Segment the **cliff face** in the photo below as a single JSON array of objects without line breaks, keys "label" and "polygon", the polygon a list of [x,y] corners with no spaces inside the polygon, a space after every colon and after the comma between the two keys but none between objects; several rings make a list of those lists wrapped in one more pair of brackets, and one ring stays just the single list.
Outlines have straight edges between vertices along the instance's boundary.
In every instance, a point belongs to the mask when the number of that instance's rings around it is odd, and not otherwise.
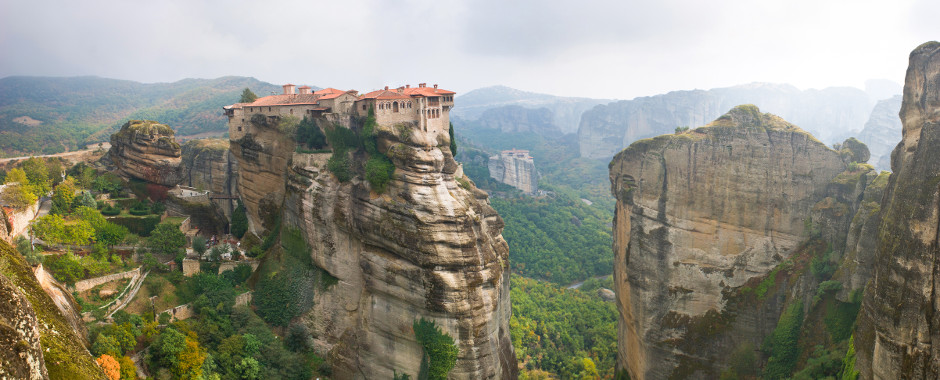
[{"label": "cliff face", "polygon": [[288,164],[292,157],[295,145],[292,140],[273,128],[259,128],[252,133],[247,134],[241,139],[230,142],[230,149],[239,169],[237,179],[237,191],[249,217],[249,230],[259,236],[274,228],[277,217],[276,213],[283,203]]},{"label": "cliff face", "polygon": [[[378,149],[390,157],[396,170],[384,194],[375,194],[362,178],[363,153],[351,154],[355,176],[343,184],[325,167],[330,154],[294,154],[293,142],[273,129],[259,129],[249,138],[232,142],[232,151],[240,169],[239,190],[254,228],[267,224],[264,203],[281,201],[284,228],[298,228],[310,248],[309,255],[315,265],[337,280],[333,286],[315,293],[311,307],[299,318],[313,333],[317,350],[329,358],[335,378],[390,378],[397,372],[417,377],[424,354],[412,328],[414,322],[422,318],[432,321],[455,340],[459,353],[449,379],[480,379],[515,378],[516,363],[509,335],[509,290],[508,247],[500,234],[504,224],[487,202],[486,194],[476,188],[463,176],[449,151],[447,134],[433,136],[407,124],[378,127]],[[317,120],[324,127],[338,121]]]},{"label": "cliff face", "polygon": [[172,129],[165,125],[150,121],[131,120],[124,124],[119,131],[111,136],[111,146],[107,158],[114,167],[117,173],[125,177],[141,179],[149,182],[166,186],[176,185],[181,179],[180,167],[181,148],[174,138],[174,133]]},{"label": "cliff face", "polygon": [[18,254],[15,249],[4,241],[0,241],[0,377],[22,379],[106,379],[86,347],[83,338],[73,328],[51,298],[45,293],[23,257]]},{"label": "cliff face", "polygon": [[863,91],[851,88],[834,88],[801,91],[792,86],[760,83],[707,90],[677,91],[666,94],[623,101],[597,106],[583,114],[578,131],[582,157],[595,158],[610,157],[636,140],[673,132],[679,126],[700,126],[716,118],[735,105],[749,103],[758,105],[761,109],[777,114],[798,125],[828,143],[838,142],[861,128],[867,119],[874,103]]},{"label": "cliff face", "polygon": [[518,157],[513,154],[507,154],[503,153],[489,158],[488,167],[491,177],[501,182],[521,190],[526,193],[533,194],[538,191],[538,180],[539,176],[531,157]]},{"label": "cliff face", "polygon": [[[707,126],[678,134],[637,141],[613,158],[610,167],[612,190],[617,200],[614,228],[615,284],[620,315],[618,367],[628,369],[632,379],[691,378],[716,378],[732,349],[747,342],[758,348],[781,314],[785,295],[768,297],[763,303],[742,310],[734,296],[752,279],[764,277],[797,252],[810,234],[814,213],[839,220],[848,227],[854,206],[829,207],[862,192],[870,181],[868,168],[852,172],[856,181],[833,181],[847,166],[840,155],[802,130],[774,115],[760,113],[755,106],[739,106]],[[832,214],[829,209],[843,210]]]},{"label": "cliff face", "polygon": [[[237,162],[229,153],[229,141],[218,139],[189,140],[182,146],[181,155],[181,177],[180,185],[207,190],[213,195],[232,196],[237,196],[236,175],[238,171]],[[235,205],[232,199],[216,199],[212,202],[217,204],[226,217],[230,217]]]},{"label": "cliff face", "polygon": [[940,90],[940,43],[930,41],[911,52],[900,116],[903,124],[903,138],[892,153],[892,173],[881,205],[883,222],[878,238],[874,276],[863,301],[855,337],[857,357],[856,367],[863,378],[905,378],[934,379],[940,377],[940,280],[940,201]]},{"label": "cliff face", "polygon": [[857,138],[868,146],[872,155],[871,163],[881,170],[890,170],[890,155],[892,150],[901,139],[902,131],[901,120],[898,116],[902,101],[902,96],[898,95],[887,99],[880,100],[875,106],[863,129]]}]

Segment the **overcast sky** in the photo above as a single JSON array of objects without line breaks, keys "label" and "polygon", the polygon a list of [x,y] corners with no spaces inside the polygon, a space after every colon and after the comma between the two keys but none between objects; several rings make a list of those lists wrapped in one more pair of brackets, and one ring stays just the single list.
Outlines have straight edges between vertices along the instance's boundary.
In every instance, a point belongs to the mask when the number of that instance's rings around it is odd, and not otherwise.
[{"label": "overcast sky", "polygon": [[909,52],[923,42],[940,39],[940,0],[867,1],[863,0],[707,1],[698,0],[598,1],[491,0],[475,1],[304,1],[84,0],[80,1],[0,0],[0,77],[15,75],[60,76],[91,75],[148,82],[170,82],[185,78],[212,78],[228,75],[249,76],[275,84],[290,83],[364,90],[428,81],[459,92],[500,84],[524,90],[560,95],[624,99],[684,89],[721,87],[752,82],[790,83],[802,89],[835,86],[863,87],[866,79],[882,78],[902,83]]}]

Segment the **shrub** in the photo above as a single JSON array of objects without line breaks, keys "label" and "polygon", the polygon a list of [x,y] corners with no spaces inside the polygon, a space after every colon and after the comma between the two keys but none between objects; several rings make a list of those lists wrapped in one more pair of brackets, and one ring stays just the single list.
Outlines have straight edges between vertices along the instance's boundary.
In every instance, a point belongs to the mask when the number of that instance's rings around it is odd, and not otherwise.
[{"label": "shrub", "polygon": [[[457,348],[452,337],[442,332],[433,321],[429,321],[422,318],[413,323],[413,327],[416,339],[422,346],[424,350],[425,356],[422,360],[422,370],[426,370],[426,378],[434,380],[442,380],[446,379],[449,372],[455,366],[458,352]],[[418,378],[425,378],[424,374],[419,374]],[[425,360],[428,364],[425,366]]]},{"label": "shrub", "polygon": [[378,193],[383,193],[385,190],[389,181],[390,181],[395,170],[394,164],[386,157],[383,155],[377,154],[369,158],[366,165],[366,178],[369,182],[372,190]]},{"label": "shrub", "polygon": [[790,377],[799,356],[799,348],[798,343],[803,314],[803,303],[797,298],[781,316],[776,327],[773,332],[767,339],[762,349],[771,355],[763,373],[765,379],[785,379]]},{"label": "shrub", "polygon": [[141,217],[117,217],[109,218],[108,221],[126,227],[128,231],[143,237],[148,237],[154,229],[160,222],[160,216],[154,215]]},{"label": "shrub", "polygon": [[122,210],[121,208],[110,205],[104,205],[104,207],[102,207],[100,211],[102,215],[109,216],[115,216],[120,214]]},{"label": "shrub", "polygon": [[352,178],[350,161],[345,151],[340,152],[334,149],[334,153],[328,161],[327,167],[337,178],[341,182],[347,182]]}]

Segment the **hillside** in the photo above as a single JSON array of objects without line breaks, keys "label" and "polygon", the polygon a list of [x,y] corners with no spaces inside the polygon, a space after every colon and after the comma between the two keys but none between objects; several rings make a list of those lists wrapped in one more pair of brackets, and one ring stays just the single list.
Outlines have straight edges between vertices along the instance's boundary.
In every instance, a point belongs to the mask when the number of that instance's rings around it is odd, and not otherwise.
[{"label": "hillside", "polygon": [[538,109],[548,109],[548,115],[543,117],[552,122],[563,133],[576,133],[582,113],[599,104],[603,104],[612,101],[607,99],[597,99],[574,97],[567,97],[536,93],[519,90],[504,86],[492,86],[473,90],[457,96],[457,103],[460,107],[455,107],[452,113],[453,117],[469,120],[479,119],[489,110],[499,109],[505,107],[510,109],[497,111],[497,114],[518,114],[517,108]]},{"label": "hillside", "polygon": [[146,83],[95,77],[7,77],[0,80],[0,156],[5,157],[33,154],[47,154],[73,150],[87,143],[106,141],[111,132],[129,119],[144,119],[153,120],[172,126],[180,136],[209,132],[223,133],[226,129],[226,121],[219,109],[220,105],[236,102],[244,88],[250,88],[257,94],[265,94],[271,91],[280,91],[280,87],[248,77],[225,77],[214,79],[186,79],[171,83]]}]

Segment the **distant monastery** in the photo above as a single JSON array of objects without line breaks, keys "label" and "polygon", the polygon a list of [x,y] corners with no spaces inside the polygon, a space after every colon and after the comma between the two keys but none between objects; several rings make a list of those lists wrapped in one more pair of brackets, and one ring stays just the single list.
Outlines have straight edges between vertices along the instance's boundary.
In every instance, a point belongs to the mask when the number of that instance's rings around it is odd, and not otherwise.
[{"label": "distant monastery", "polygon": [[449,123],[449,110],[453,107],[455,92],[438,88],[436,84],[428,88],[424,82],[415,87],[408,85],[394,89],[386,88],[361,95],[355,90],[344,91],[333,88],[328,88],[312,92],[310,87],[304,86],[297,88],[292,83],[283,85],[283,94],[261,97],[251,103],[238,103],[223,107],[225,115],[229,117],[229,130],[231,139],[238,139],[250,132],[253,127],[251,117],[256,114],[261,114],[271,119],[293,115],[298,117],[367,116],[370,108],[374,109],[376,122],[381,125],[388,125],[406,122],[410,122],[429,134],[448,133]]}]

